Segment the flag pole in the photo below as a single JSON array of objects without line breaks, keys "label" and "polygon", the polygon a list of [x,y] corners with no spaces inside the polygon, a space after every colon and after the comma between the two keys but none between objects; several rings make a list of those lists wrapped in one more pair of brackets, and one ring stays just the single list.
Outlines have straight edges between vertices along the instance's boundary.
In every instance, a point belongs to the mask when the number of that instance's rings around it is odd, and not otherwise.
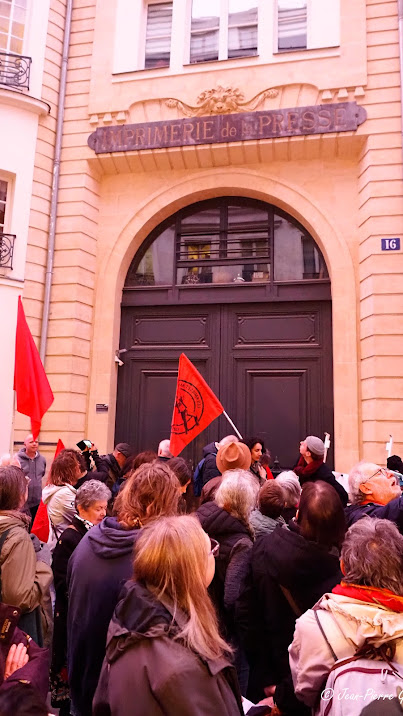
[{"label": "flag pole", "polygon": [[328,451],[330,447],[330,434],[326,432],[325,431],[325,436],[324,445],[325,449],[323,461],[326,462],[327,456]]},{"label": "flag pole", "polygon": [[238,430],[235,425],[226,412],[227,411],[223,411],[223,414],[233,428],[241,441],[243,439],[242,436]]},{"label": "flag pole", "polygon": [[391,456],[393,447],[393,438],[391,434],[389,436],[389,440],[386,444],[386,446],[387,458],[389,458]]}]

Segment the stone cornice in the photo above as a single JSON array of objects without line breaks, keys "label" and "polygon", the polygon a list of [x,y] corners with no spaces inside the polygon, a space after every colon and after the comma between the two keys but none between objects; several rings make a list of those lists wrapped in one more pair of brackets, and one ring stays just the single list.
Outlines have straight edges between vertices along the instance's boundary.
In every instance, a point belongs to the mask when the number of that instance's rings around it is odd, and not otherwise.
[{"label": "stone cornice", "polygon": [[39,116],[43,116],[50,113],[50,105],[46,102],[40,99],[31,96],[27,94],[23,94],[17,91],[0,87],[0,105],[8,105],[31,112]]}]

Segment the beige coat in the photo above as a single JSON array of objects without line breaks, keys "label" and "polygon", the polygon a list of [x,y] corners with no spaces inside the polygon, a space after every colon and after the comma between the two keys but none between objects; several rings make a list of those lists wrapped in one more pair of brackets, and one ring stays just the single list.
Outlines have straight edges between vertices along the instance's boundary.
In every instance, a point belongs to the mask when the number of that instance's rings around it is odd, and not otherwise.
[{"label": "beige coat", "polygon": [[3,545],[0,556],[1,578],[1,601],[20,608],[24,612],[31,611],[40,604],[49,587],[53,577],[51,568],[43,562],[37,560],[33,544],[28,532],[29,517],[18,511],[0,511],[0,536],[5,530],[11,529]]},{"label": "beige coat", "polygon": [[[378,647],[383,643],[392,640],[397,640],[396,651],[394,661],[403,665],[403,613],[392,612],[382,605],[365,602],[342,595],[329,593],[324,595],[317,604],[320,623],[338,659],[352,656],[366,640]],[[289,649],[290,665],[296,696],[308,706],[314,706],[318,701],[324,681],[335,661],[315,619],[314,610],[307,610],[297,621],[293,641]]]}]

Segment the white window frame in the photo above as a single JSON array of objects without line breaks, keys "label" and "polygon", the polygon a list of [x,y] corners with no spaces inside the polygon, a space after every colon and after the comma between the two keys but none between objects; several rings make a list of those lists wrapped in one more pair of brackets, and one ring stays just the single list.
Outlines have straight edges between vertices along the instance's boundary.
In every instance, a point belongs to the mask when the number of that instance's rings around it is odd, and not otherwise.
[{"label": "white window frame", "polygon": [[212,63],[225,61],[230,66],[273,64],[280,62],[295,61],[295,53],[312,57],[311,50],[324,51],[325,56],[333,56],[340,45],[340,26],[341,0],[307,0],[307,49],[278,50],[277,29],[278,6],[276,0],[257,0],[258,10],[258,25],[257,54],[241,57],[227,59],[228,35],[228,0],[220,4],[219,59],[214,61],[190,62],[191,16],[192,4],[191,0],[173,0],[172,27],[170,55],[170,67],[144,69],[147,10],[148,4],[159,4],[162,0],[115,0],[117,8],[113,75],[124,75],[114,81],[126,81],[128,73],[140,73],[135,78],[164,76],[209,71]]},{"label": "white window frame", "polygon": [[4,233],[8,234],[11,233],[10,228],[11,203],[11,196],[12,184],[10,178],[5,174],[0,172],[0,181],[7,183],[7,195],[5,205],[5,209],[4,224],[3,228],[0,227],[0,233]]},{"label": "white window frame", "polygon": [[28,0],[27,5],[25,9],[24,28],[24,32],[22,40],[22,47],[21,52],[16,52],[10,48],[11,38],[13,37],[11,33],[11,29],[15,7],[15,0],[12,0],[11,5],[11,9],[9,21],[9,28],[7,46],[6,48],[0,48],[0,52],[6,52],[13,55],[26,55],[27,36],[28,32],[31,4]]},{"label": "white window frame", "polygon": [[[171,66],[174,30],[174,16],[175,0],[146,0],[143,2],[142,13],[142,26],[141,39],[139,43],[139,48],[138,67],[141,69],[153,72],[156,70],[169,70]],[[159,5],[167,2],[171,2],[172,6],[172,17],[170,51],[170,60],[167,66],[159,68],[145,68],[146,35],[147,27],[148,7],[151,5]]]},{"label": "white window frame", "polygon": [[187,56],[185,63],[194,66],[202,65],[206,62],[228,60],[238,60],[247,57],[259,57],[259,23],[262,0],[256,0],[258,16],[257,27],[257,50],[255,54],[247,55],[240,57],[228,58],[228,40],[229,18],[229,4],[230,0],[216,0],[219,5],[220,10],[218,14],[219,19],[218,56],[218,60],[208,60],[197,62],[190,62],[190,49],[192,32],[191,31],[192,9],[192,0],[189,0],[188,5],[189,20],[188,25],[188,36],[187,43],[188,47]]},{"label": "white window frame", "polygon": [[[307,0],[307,48],[300,48],[278,49],[278,0],[273,0],[273,25],[274,33],[273,46],[275,55],[286,55],[287,53],[306,52],[315,49],[323,49],[340,46],[340,25],[341,13],[340,0]],[[321,40],[321,28],[326,27],[325,40]]]}]

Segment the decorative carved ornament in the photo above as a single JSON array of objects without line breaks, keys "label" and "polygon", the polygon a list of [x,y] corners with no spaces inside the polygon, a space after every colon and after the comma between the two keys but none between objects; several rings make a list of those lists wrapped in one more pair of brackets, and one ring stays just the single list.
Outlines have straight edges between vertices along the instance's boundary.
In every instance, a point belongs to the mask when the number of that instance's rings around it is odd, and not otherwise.
[{"label": "decorative carved ornament", "polygon": [[236,112],[247,112],[252,111],[267,98],[274,98],[278,96],[279,90],[275,88],[270,88],[260,92],[248,101],[244,101],[244,94],[237,88],[229,86],[224,87],[219,84],[217,87],[205,90],[199,94],[196,105],[192,106],[176,98],[169,98],[165,100],[165,104],[171,108],[178,108],[185,116],[190,117],[223,114],[228,114]]}]

